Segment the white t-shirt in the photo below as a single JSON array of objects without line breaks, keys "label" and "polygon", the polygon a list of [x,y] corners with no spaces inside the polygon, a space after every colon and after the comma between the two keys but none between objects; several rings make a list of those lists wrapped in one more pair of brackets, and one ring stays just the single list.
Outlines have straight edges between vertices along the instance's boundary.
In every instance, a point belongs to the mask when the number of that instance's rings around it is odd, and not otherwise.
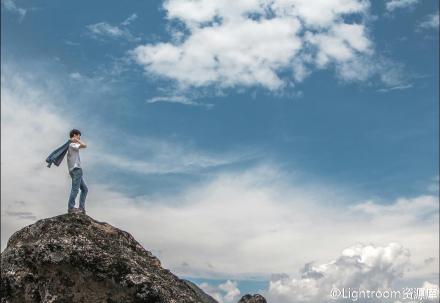
[{"label": "white t-shirt", "polygon": [[67,160],[68,168],[69,172],[73,170],[73,169],[77,167],[81,167],[81,164],[79,152],[80,143],[70,143],[67,154]]}]

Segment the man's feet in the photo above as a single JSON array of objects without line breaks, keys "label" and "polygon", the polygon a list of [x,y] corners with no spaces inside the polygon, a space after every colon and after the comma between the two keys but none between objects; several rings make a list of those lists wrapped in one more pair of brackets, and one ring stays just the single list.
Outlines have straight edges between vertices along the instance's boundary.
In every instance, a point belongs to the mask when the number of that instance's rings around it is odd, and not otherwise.
[{"label": "man's feet", "polygon": [[76,208],[72,207],[74,208],[69,208],[68,211],[68,213],[78,213],[81,211],[77,208]]},{"label": "man's feet", "polygon": [[86,214],[86,213],[85,209],[80,207],[81,208],[70,208],[68,209],[68,213],[73,213],[73,214],[77,213]]}]

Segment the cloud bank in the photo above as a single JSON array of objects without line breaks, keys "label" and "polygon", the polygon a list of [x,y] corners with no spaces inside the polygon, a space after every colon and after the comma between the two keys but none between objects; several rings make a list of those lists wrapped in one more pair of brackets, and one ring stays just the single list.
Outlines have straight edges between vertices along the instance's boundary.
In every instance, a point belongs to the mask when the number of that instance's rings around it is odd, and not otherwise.
[{"label": "cloud bank", "polygon": [[[286,303],[297,303],[308,302],[312,303],[327,302],[389,302],[408,301],[404,290],[400,295],[392,295],[391,291],[402,290],[394,286],[395,282],[403,276],[410,262],[410,251],[397,243],[391,243],[386,246],[379,246],[359,244],[343,250],[339,258],[330,262],[317,265],[310,263],[306,264],[299,279],[291,278],[287,275],[275,275],[272,279],[267,294],[269,302]],[[438,297],[438,285],[425,281],[419,289],[426,289],[423,296],[413,299],[422,302],[434,302]],[[382,294],[363,297],[354,291],[378,291]],[[339,291],[332,292],[332,290],[346,291],[344,298]]]}]

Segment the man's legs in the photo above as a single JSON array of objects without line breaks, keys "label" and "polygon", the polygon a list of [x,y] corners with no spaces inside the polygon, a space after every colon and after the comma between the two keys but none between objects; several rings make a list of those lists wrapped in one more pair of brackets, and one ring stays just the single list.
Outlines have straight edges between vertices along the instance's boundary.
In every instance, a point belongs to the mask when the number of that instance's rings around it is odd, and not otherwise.
[{"label": "man's legs", "polygon": [[74,168],[73,170],[69,172],[70,175],[72,179],[72,186],[70,196],[68,202],[68,209],[73,209],[75,205],[75,200],[79,190],[81,183],[82,176],[82,172],[81,168]]},{"label": "man's legs", "polygon": [[81,209],[85,209],[85,202],[88,191],[88,188],[82,176],[81,175],[80,187],[81,191],[79,204],[79,208]]}]

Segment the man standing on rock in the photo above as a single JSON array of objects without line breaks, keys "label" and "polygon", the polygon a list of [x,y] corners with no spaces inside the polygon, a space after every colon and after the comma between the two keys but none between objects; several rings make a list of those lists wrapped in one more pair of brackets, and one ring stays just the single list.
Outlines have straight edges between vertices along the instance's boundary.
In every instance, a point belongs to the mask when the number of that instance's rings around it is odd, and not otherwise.
[{"label": "man standing on rock", "polygon": [[[79,151],[81,148],[85,148],[88,146],[80,140],[81,134],[80,130],[75,129],[70,130],[70,142],[67,153],[67,161],[69,173],[72,179],[72,184],[70,196],[68,202],[68,213],[75,213],[80,212],[85,214],[85,202],[88,191],[88,188],[83,178],[83,172],[81,166]],[[81,190],[79,205],[79,208],[75,208],[75,200],[79,190],[80,188]]]}]

